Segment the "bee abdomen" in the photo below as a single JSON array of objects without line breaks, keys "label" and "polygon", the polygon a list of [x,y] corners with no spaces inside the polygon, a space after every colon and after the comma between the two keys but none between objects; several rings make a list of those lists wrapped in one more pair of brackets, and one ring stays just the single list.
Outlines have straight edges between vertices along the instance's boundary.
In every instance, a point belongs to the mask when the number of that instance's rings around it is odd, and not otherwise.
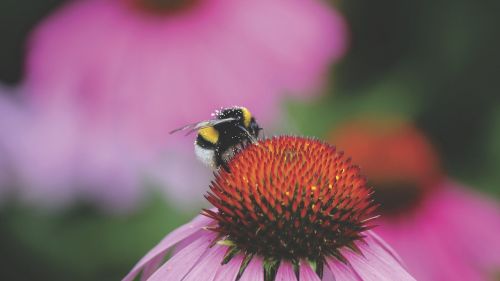
[{"label": "bee abdomen", "polygon": [[217,169],[217,165],[215,159],[215,153],[214,149],[206,148],[204,148],[197,144],[195,144],[195,153],[198,159],[206,165],[213,169]]}]

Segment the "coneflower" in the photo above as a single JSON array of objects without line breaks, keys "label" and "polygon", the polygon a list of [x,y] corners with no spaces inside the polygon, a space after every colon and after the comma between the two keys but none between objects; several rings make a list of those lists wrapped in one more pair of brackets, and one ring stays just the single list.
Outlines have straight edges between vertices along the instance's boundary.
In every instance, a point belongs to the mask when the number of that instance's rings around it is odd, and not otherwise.
[{"label": "coneflower", "polygon": [[[360,169],[334,147],[320,141],[306,138],[285,136],[260,141],[257,145],[249,145],[229,162],[229,171],[220,170],[216,175],[205,198],[216,207],[205,211],[191,222],[181,227],[166,237],[141,260],[123,280],[132,280],[142,271],[142,280],[216,280],[220,281],[299,280],[414,280],[403,268],[398,257],[387,244],[369,229],[373,226],[371,222],[375,217],[372,213],[376,207],[371,198],[371,189],[367,187],[365,178],[360,174]],[[163,263],[166,256],[170,258]]]},{"label": "coneflower", "polygon": [[498,203],[482,195],[475,193],[450,179],[441,167],[438,154],[426,135],[409,122],[396,119],[378,119],[372,117],[343,123],[332,135],[331,141],[346,151],[368,176],[370,185],[375,189],[374,198],[380,205],[379,211],[383,217],[377,223],[377,231],[402,256],[409,271],[417,280],[435,281],[448,280],[461,281],[484,280],[496,280],[495,273],[500,269],[500,241],[497,236],[500,231],[500,209]]}]

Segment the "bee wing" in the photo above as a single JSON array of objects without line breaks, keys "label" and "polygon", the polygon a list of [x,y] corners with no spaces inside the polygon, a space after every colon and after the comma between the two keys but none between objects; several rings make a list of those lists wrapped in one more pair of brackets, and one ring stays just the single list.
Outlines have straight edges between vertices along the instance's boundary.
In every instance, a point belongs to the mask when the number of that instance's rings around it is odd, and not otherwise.
[{"label": "bee wing", "polygon": [[228,118],[224,119],[217,119],[202,121],[197,123],[189,124],[180,128],[171,131],[170,134],[177,133],[175,132],[187,130],[189,131],[185,134],[188,135],[198,130],[203,128],[215,126],[215,125],[219,124],[236,120],[235,118]]}]

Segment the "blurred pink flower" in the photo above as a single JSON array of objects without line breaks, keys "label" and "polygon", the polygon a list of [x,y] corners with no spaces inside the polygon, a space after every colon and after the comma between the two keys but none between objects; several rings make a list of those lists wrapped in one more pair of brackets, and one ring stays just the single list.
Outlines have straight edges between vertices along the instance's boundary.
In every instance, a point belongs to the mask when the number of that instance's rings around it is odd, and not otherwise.
[{"label": "blurred pink flower", "polygon": [[331,141],[347,153],[357,162],[372,181],[375,191],[375,197],[381,204],[382,217],[376,230],[402,257],[408,267],[409,272],[418,280],[438,281],[445,280],[469,281],[474,280],[490,280],[495,272],[500,270],[500,210],[498,204],[492,200],[466,189],[444,176],[440,168],[437,154],[426,136],[412,125],[400,120],[361,120],[345,123],[331,135]]},{"label": "blurred pink flower", "polygon": [[42,202],[52,205],[60,206],[77,199],[101,202],[104,207],[112,209],[122,209],[131,207],[139,196],[138,192],[139,178],[137,165],[138,161],[121,140],[115,140],[105,134],[89,134],[89,131],[82,127],[73,111],[66,111],[61,109],[45,112],[41,114],[25,106],[19,100],[1,94],[0,99],[0,124],[2,128],[0,135],[0,152],[3,160],[0,164],[6,167],[0,180],[3,186],[16,187],[15,195],[29,201]]},{"label": "blurred pink flower", "polygon": [[277,101],[287,93],[307,96],[319,83],[329,64],[343,53],[345,46],[345,28],[343,20],[337,13],[317,1],[310,0],[300,1],[261,0],[245,1],[222,0],[184,1],[189,6],[175,11],[147,11],[139,6],[156,1],[136,0],[132,3],[122,0],[88,0],[71,3],[53,15],[35,31],[30,41],[26,85],[32,101],[38,105],[64,101],[77,106],[89,123],[123,132],[132,141],[155,147],[162,146],[173,138],[167,136],[170,130],[190,122],[206,119],[214,109],[235,105],[245,105],[261,120],[265,120],[277,110]]},{"label": "blurred pink flower", "polygon": [[388,217],[380,223],[377,232],[396,249],[403,258],[411,273],[419,280],[457,280],[461,281],[484,280],[497,280],[492,277],[500,271],[500,241],[498,237],[500,232],[500,210],[496,202],[474,193],[451,181],[443,181],[436,189],[434,193],[421,202],[419,208],[413,213],[397,218]]},{"label": "blurred pink flower", "polygon": [[169,195],[179,202],[201,199],[201,190],[205,188],[209,171],[195,161],[192,144],[193,137],[167,134],[171,130],[186,124],[206,119],[214,109],[237,104],[247,106],[262,124],[279,111],[278,101],[286,95],[300,97],[310,96],[320,86],[329,64],[343,54],[346,43],[345,23],[336,12],[318,1],[309,0],[303,1],[256,0],[250,1],[217,0],[168,2],[141,0],[87,0],[70,2],[46,20],[35,30],[30,40],[23,94],[26,117],[13,136],[21,140],[10,148],[25,182],[27,197],[60,198],[61,202],[80,196],[118,205],[128,201],[132,205],[144,179],[165,184]]},{"label": "blurred pink flower", "polygon": [[10,132],[15,129],[15,125],[21,116],[21,112],[18,106],[11,96],[14,94],[14,89],[9,88],[0,84],[0,157],[0,201],[4,201],[6,194],[11,192],[14,184],[14,179],[12,169],[11,156],[9,152],[9,139],[6,138],[8,132]]}]

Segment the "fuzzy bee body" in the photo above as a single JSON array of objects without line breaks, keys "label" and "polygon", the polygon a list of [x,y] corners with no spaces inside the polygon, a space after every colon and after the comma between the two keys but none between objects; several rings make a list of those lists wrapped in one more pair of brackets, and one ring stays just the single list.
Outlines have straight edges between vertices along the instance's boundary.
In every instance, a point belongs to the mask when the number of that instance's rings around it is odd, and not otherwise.
[{"label": "fuzzy bee body", "polygon": [[189,129],[198,133],[195,143],[195,153],[198,159],[210,167],[216,169],[222,166],[227,169],[227,163],[237,152],[242,147],[247,144],[255,142],[259,135],[261,129],[248,109],[241,107],[231,107],[222,109],[214,114],[215,119],[204,121],[186,126],[182,128],[173,131]]}]

